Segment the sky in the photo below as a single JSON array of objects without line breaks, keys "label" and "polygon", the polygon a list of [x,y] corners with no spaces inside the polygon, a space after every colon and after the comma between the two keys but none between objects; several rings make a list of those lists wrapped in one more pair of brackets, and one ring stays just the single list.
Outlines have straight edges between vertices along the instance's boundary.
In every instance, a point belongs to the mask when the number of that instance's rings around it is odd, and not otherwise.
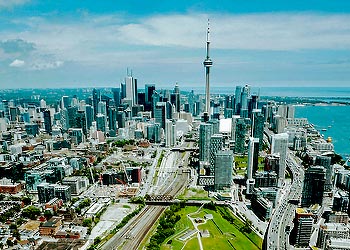
[{"label": "sky", "polygon": [[157,87],[172,88],[177,81],[181,88],[199,88],[205,85],[204,67],[207,19],[210,18],[210,56],[213,61],[211,72],[211,86],[220,87],[231,87],[236,85],[249,84],[256,87],[273,86],[289,87],[320,86],[350,87],[350,1],[346,0],[248,0],[227,0],[203,1],[179,0],[175,1],[159,0],[142,1],[138,0],[115,1],[77,0],[0,0],[0,88],[49,88],[72,87],[118,87],[130,69],[134,77],[138,79],[139,86],[149,83],[155,83]]}]

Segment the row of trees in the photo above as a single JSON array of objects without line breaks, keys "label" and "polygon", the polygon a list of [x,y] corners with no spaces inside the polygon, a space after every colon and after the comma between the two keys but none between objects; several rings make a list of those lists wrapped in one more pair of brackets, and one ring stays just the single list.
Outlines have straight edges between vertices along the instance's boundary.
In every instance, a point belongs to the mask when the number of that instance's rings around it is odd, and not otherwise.
[{"label": "row of trees", "polygon": [[180,220],[181,216],[177,214],[176,213],[181,210],[181,208],[185,205],[182,203],[179,204],[171,205],[169,209],[164,212],[159,221],[159,225],[158,225],[156,233],[151,237],[150,242],[147,246],[147,250],[158,250],[160,249],[160,245],[165,241],[165,239],[169,237],[175,233],[175,226],[176,222]]}]

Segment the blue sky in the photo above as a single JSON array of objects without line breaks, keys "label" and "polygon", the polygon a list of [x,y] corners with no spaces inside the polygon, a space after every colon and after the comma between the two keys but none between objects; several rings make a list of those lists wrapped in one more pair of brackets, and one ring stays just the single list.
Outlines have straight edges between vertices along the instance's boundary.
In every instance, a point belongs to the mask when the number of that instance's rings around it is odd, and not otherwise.
[{"label": "blue sky", "polygon": [[0,0],[0,88],[63,87],[113,87],[118,85],[126,75],[126,68],[132,68],[134,76],[138,79],[141,86],[146,83],[155,83],[160,87],[173,87],[176,82],[185,87],[204,87],[204,69],[202,63],[205,56],[205,34],[208,17],[211,21],[211,57],[214,63],[211,73],[212,86],[232,86],[248,83],[255,87],[268,86],[350,86],[350,1],[325,0],[283,1],[262,0],[172,1],[157,0],[149,1],[132,0],[126,1],[82,1]]}]

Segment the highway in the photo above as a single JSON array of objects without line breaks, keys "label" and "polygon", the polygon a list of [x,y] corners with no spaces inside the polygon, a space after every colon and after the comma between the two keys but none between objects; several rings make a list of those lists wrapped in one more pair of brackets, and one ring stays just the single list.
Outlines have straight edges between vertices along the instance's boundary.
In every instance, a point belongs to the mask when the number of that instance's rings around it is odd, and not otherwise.
[{"label": "highway", "polygon": [[303,179],[304,177],[304,171],[299,159],[290,151],[288,151],[287,162],[287,166],[291,171],[293,180],[291,184],[284,186],[284,191],[272,217],[269,224],[268,229],[266,236],[266,249],[273,250],[290,249],[289,240],[289,232],[285,230],[289,225],[291,230],[293,226],[292,223],[297,205],[289,203],[289,200],[300,200],[301,196]]}]

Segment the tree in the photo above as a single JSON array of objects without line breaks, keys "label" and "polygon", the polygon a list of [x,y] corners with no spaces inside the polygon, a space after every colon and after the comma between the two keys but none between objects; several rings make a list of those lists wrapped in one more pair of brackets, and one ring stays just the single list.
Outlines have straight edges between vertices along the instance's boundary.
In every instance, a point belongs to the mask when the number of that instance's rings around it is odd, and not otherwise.
[{"label": "tree", "polygon": [[88,219],[84,219],[82,223],[83,227],[91,227],[92,223],[92,219],[90,218],[86,218]]},{"label": "tree", "polygon": [[45,210],[44,215],[44,216],[48,221],[51,217],[52,218],[53,215],[51,211],[49,210]]},{"label": "tree", "polygon": [[32,206],[30,206],[28,207],[24,209],[23,208],[22,215],[25,217],[33,220],[36,219],[37,216],[41,214],[40,209],[36,208],[38,207]]},{"label": "tree", "polygon": [[252,222],[249,220],[247,219],[246,218],[245,223],[242,227],[241,229],[243,232],[250,233],[252,232],[251,225],[252,227]]},{"label": "tree", "polygon": [[13,242],[9,239],[7,239],[6,244],[10,247],[12,247],[13,246]]},{"label": "tree", "polygon": [[24,204],[26,206],[31,204],[31,199],[28,197],[24,197],[23,196],[22,201]]},{"label": "tree", "polygon": [[21,236],[19,231],[17,229],[13,231],[12,236],[16,238],[18,240],[20,240],[20,236]]},{"label": "tree", "polygon": [[101,241],[101,238],[100,237],[96,237],[94,240],[94,245],[98,245]]}]

